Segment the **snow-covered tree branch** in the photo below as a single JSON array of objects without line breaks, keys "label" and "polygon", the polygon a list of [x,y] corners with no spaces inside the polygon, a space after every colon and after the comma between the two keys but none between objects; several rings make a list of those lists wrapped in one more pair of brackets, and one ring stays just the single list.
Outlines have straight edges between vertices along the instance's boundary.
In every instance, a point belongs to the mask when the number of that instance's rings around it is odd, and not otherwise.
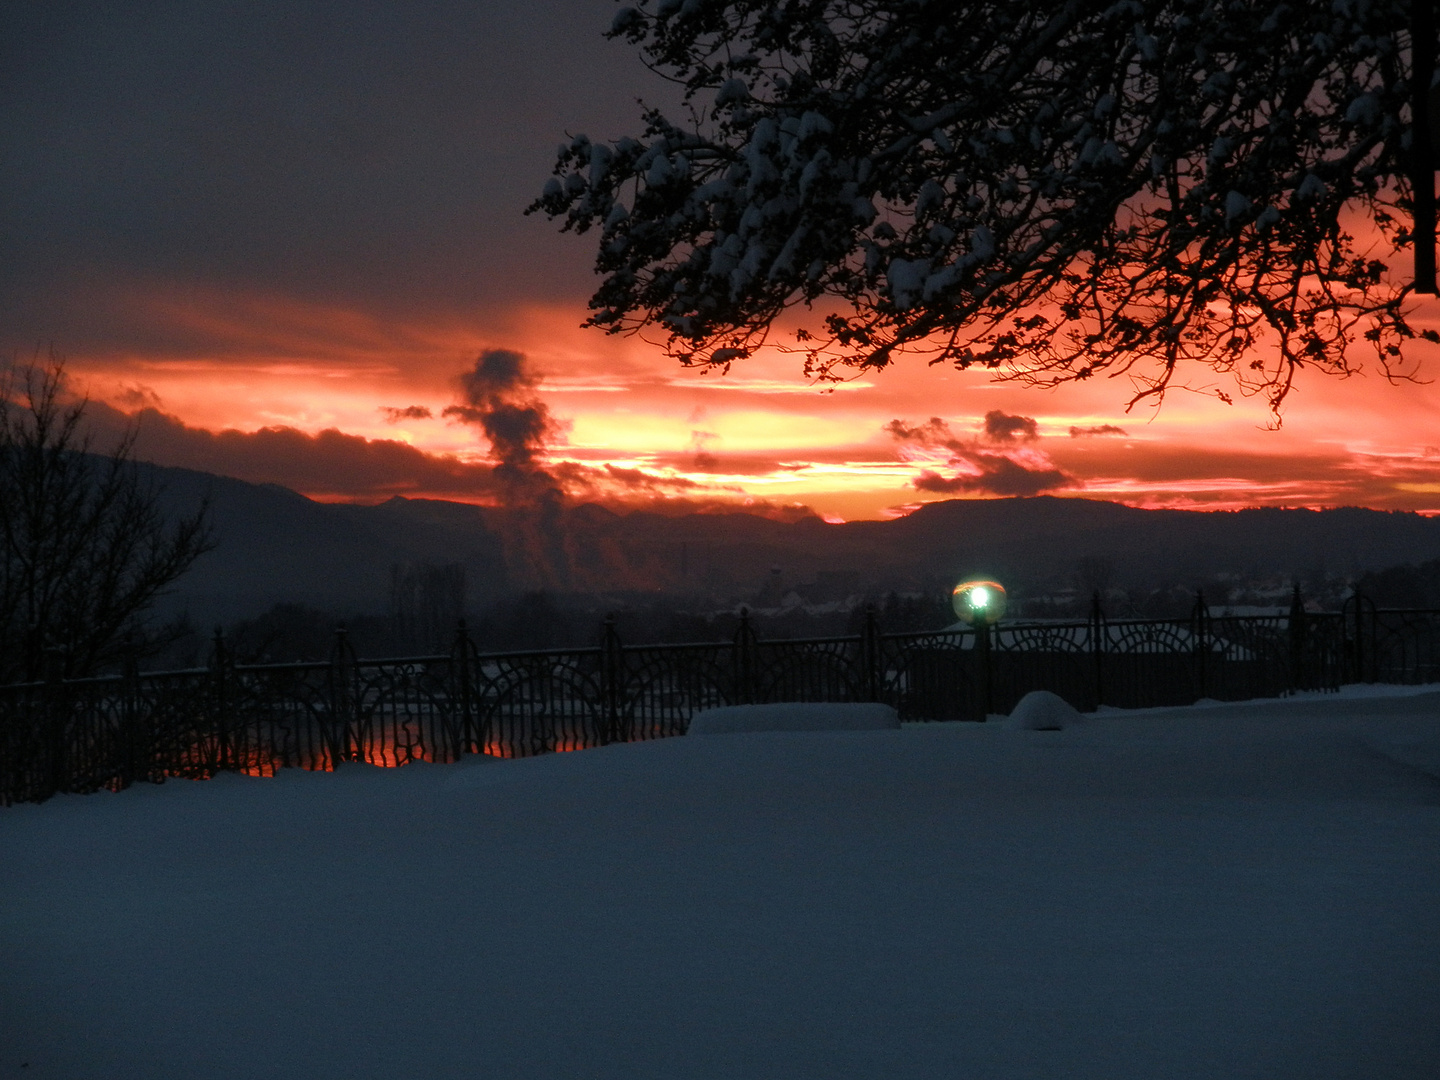
[{"label": "snow-covered tree branch", "polygon": [[564,230],[600,232],[591,324],[615,332],[659,327],[671,352],[686,364],[726,366],[752,353],[788,308],[810,308],[813,321],[797,335],[811,374],[825,379],[885,366],[903,349],[963,367],[978,365],[1042,385],[1106,374],[1128,375],[1136,402],[1217,371],[1278,409],[1300,369],[1348,374],[1367,352],[1388,375],[1405,373],[1407,281],[1386,268],[1408,242],[1409,4],[1406,0],[1336,0],[1325,4],[1211,0],[989,0],[651,0],[620,10],[609,33],[635,43],[650,66],[684,83],[693,115],[688,125],[649,111],[642,136],[602,146],[578,135],[561,148],[555,174],[531,209],[562,219]]}]

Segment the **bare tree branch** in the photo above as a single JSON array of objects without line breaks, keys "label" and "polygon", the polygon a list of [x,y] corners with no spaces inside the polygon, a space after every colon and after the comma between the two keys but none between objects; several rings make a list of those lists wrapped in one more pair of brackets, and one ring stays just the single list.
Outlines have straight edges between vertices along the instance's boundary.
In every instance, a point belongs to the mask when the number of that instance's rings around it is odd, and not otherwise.
[{"label": "bare tree branch", "polygon": [[153,604],[212,545],[206,504],[172,524],[165,521],[155,493],[141,482],[132,464],[133,430],[106,454],[95,454],[84,424],[87,401],[66,399],[64,363],[52,354],[46,362],[12,363],[0,372],[0,682],[36,680],[46,673],[48,656],[60,659],[61,674],[71,677],[93,674],[119,661],[125,637],[142,643],[152,632],[145,615]]}]

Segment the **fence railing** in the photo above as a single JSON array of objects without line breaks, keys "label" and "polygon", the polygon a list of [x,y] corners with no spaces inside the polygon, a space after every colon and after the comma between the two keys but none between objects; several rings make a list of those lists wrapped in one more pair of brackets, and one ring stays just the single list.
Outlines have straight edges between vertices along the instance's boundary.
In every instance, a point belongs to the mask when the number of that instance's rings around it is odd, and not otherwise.
[{"label": "fence railing", "polygon": [[976,720],[1009,710],[1027,691],[1050,689],[1081,709],[1183,705],[1204,698],[1240,700],[1357,681],[1440,682],[1440,611],[1391,611],[1356,598],[1341,613],[1307,614],[1297,597],[1288,616],[1212,617],[1201,597],[1188,620],[1109,620],[1095,602],[1090,619],[908,634],[881,634],[871,612],[859,635],[809,640],[759,640],[746,615],[730,642],[627,646],[607,619],[597,647],[481,655],[462,626],[449,654],[360,661],[341,629],[328,662],[237,664],[218,633],[207,668],[142,674],[132,665],[118,676],[0,686],[0,805],[178,777],[204,778],[226,770],[269,775],[283,768],[329,769],[346,760],[392,766],[415,760],[451,761],[470,753],[521,756],[683,734],[694,711],[717,705],[790,701],[886,701],[906,720]]}]

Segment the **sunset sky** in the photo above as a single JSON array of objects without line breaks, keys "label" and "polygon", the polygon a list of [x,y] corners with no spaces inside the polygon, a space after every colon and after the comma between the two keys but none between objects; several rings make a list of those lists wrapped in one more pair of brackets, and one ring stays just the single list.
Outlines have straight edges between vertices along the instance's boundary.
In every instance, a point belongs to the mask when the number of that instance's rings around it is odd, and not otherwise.
[{"label": "sunset sky", "polygon": [[[477,403],[487,391],[477,360],[524,356],[505,399],[542,420],[544,450],[532,462],[573,498],[622,505],[806,506],[833,519],[882,518],[929,499],[1048,492],[1158,507],[1355,506],[1440,512],[1440,385],[1306,379],[1294,393],[1279,431],[1268,430],[1264,402],[1172,393],[1159,412],[1125,413],[1128,385],[1110,380],[1048,393],[903,359],[896,369],[828,390],[806,385],[795,355],[762,354],[723,377],[684,371],[645,341],[580,329],[592,287],[592,243],[521,212],[547,179],[556,143],[568,132],[608,140],[640,129],[638,98],[663,106],[677,97],[622,44],[603,40],[615,7],[609,0],[338,2],[123,3],[11,0],[0,19],[5,107],[0,114],[0,345],[21,359],[54,346],[112,429],[138,416],[142,458],[289,486],[318,498],[375,501],[397,494],[491,501],[503,496]],[[1426,300],[1416,322],[1440,328],[1440,301]],[[1421,373],[1440,378],[1440,350]]]}]

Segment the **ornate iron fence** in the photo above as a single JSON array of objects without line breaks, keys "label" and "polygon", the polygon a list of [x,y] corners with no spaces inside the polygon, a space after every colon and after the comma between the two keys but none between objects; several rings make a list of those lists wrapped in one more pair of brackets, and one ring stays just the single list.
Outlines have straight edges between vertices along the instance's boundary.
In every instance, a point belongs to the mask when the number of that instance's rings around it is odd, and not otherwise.
[{"label": "ornate iron fence", "polygon": [[225,770],[270,775],[282,768],[330,769],[347,760],[392,766],[415,760],[452,761],[467,753],[522,756],[683,734],[694,711],[715,705],[793,701],[884,701],[908,720],[976,720],[1009,710],[1029,690],[1050,689],[1085,711],[1103,704],[1136,707],[1272,696],[1291,690],[1336,688],[1344,681],[1440,682],[1440,611],[1385,611],[1356,599],[1342,613],[1307,614],[1297,594],[1288,617],[1212,617],[1201,597],[1188,620],[1107,620],[1096,600],[1089,620],[911,634],[881,634],[871,613],[860,635],[813,640],[759,640],[745,615],[731,642],[626,647],[608,619],[594,648],[481,655],[462,626],[449,654],[360,661],[340,629],[329,662],[238,665],[218,635],[207,668],[141,674],[132,664],[120,676],[0,686],[0,805],[43,799],[59,791],[86,792],[175,777],[204,778]]}]

